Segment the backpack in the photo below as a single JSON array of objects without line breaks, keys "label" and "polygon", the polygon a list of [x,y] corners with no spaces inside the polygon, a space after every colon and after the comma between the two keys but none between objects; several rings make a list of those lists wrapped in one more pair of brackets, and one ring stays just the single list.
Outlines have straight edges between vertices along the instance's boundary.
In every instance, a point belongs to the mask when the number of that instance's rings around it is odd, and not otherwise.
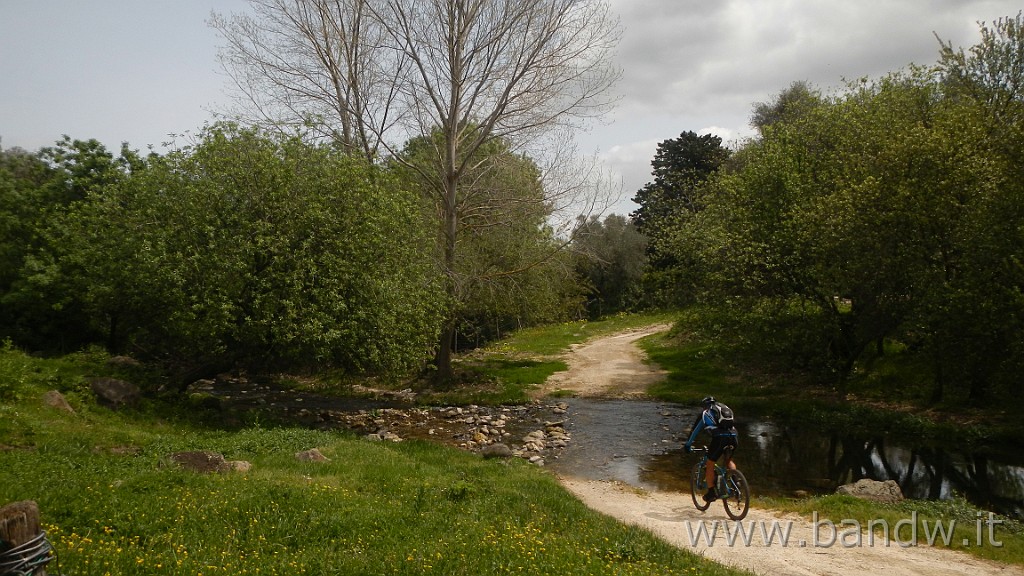
[{"label": "backpack", "polygon": [[734,414],[731,408],[724,404],[717,402],[709,409],[709,411],[715,423],[715,427],[718,429],[728,430],[734,427]]}]

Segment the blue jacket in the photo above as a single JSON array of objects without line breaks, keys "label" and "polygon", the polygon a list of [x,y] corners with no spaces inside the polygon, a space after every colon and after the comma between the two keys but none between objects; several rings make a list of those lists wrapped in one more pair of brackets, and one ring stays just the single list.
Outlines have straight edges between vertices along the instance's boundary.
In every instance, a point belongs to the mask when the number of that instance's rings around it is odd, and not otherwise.
[{"label": "blue jacket", "polygon": [[686,450],[690,449],[700,432],[706,429],[711,433],[712,437],[723,436],[737,436],[735,428],[721,429],[715,424],[715,421],[710,409],[705,409],[698,418],[689,437],[684,446]]}]

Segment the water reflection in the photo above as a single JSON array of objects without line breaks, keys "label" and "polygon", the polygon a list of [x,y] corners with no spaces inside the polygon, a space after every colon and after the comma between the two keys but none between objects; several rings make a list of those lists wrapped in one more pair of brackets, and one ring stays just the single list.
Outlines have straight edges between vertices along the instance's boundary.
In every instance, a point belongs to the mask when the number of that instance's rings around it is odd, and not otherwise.
[{"label": "water reflection", "polygon": [[[821,494],[834,491],[837,486],[864,478],[897,481],[908,498],[941,499],[960,494],[981,507],[1024,518],[1024,454],[991,455],[960,452],[937,446],[915,446],[896,437],[861,438],[787,426],[771,421],[739,420],[740,444],[736,459],[759,495],[790,495],[802,492]],[[688,472],[697,458],[682,451],[685,435],[697,413],[696,408],[646,401],[573,399],[570,403],[568,428],[574,441],[560,458],[550,464],[556,471],[586,478],[616,480],[651,489],[688,491]]]}]

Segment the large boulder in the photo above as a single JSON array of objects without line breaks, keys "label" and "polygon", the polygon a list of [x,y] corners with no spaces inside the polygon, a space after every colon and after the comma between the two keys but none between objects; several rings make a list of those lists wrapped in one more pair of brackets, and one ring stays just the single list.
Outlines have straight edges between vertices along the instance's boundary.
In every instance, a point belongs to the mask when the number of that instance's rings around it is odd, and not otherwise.
[{"label": "large boulder", "polygon": [[227,461],[222,454],[216,452],[200,450],[201,451],[187,451],[170,454],[166,459],[169,463],[194,472],[203,473],[249,472],[252,468],[252,464],[246,461]]},{"label": "large boulder", "polygon": [[115,408],[135,403],[141,395],[139,387],[129,382],[112,378],[103,377],[93,379],[90,383],[90,387],[100,403],[107,406]]},{"label": "large boulder", "polygon": [[210,451],[186,451],[170,454],[168,457],[169,462],[188,470],[201,473],[222,473],[232,470],[232,466],[227,462],[222,454]]},{"label": "large boulder", "polygon": [[295,454],[296,459],[300,461],[315,462],[328,462],[329,460],[326,456],[321,453],[316,447],[305,451],[301,451]]},{"label": "large boulder", "polygon": [[904,497],[900,488],[896,481],[892,480],[880,481],[868,479],[862,479],[850,484],[839,486],[836,491],[837,493],[851,496],[862,499],[885,503],[896,503],[902,501]]},{"label": "large boulder", "polygon": [[68,413],[74,413],[73,409],[62,394],[56,390],[51,390],[44,395],[43,400],[46,405]]}]

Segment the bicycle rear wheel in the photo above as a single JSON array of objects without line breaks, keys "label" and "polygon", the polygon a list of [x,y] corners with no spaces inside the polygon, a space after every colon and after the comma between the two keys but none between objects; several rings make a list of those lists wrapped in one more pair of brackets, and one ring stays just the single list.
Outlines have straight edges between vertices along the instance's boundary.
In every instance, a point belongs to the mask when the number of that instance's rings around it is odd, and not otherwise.
[{"label": "bicycle rear wheel", "polygon": [[722,495],[723,502],[727,515],[734,520],[742,520],[747,514],[749,507],[749,501],[750,497],[748,485],[744,475],[738,470],[726,470],[725,481],[728,491],[728,495]]},{"label": "bicycle rear wheel", "polygon": [[694,465],[691,475],[691,494],[693,502],[696,508],[701,511],[706,511],[712,503],[703,501],[703,493],[707,488],[705,480],[705,468],[699,463]]}]

